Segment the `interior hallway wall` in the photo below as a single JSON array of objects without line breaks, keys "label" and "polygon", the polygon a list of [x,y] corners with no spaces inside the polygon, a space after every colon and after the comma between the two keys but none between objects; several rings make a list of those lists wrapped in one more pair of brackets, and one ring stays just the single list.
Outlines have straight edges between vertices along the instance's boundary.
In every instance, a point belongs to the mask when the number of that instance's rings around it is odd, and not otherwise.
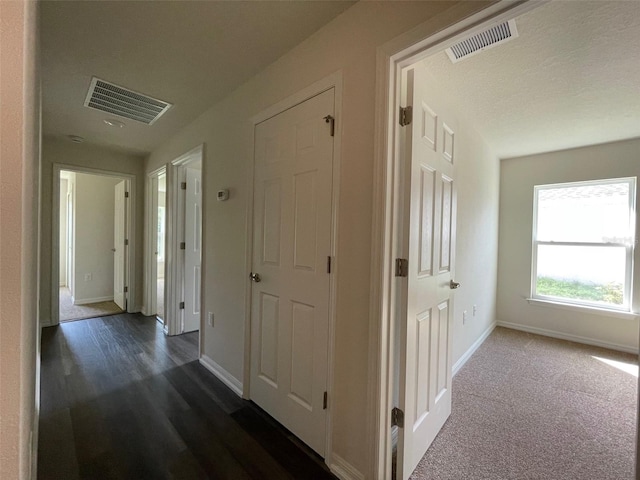
[{"label": "interior hallway wall", "polygon": [[35,478],[36,462],[35,452],[38,436],[39,384],[39,331],[37,327],[38,311],[38,172],[40,157],[40,102],[37,25],[38,19],[38,4],[34,1],[0,1],[0,222],[0,473],[2,479],[28,480]]},{"label": "interior hallway wall", "polygon": [[[534,186],[557,183],[640,176],[640,139],[624,141],[542,154],[502,160],[501,164],[500,235],[498,290],[498,321],[525,329],[540,329],[540,333],[548,333],[637,352],[638,344],[638,318],[618,318],[592,310],[571,310],[550,306],[530,305],[527,300],[531,293],[532,249],[532,237]],[[640,312],[640,282],[635,280],[633,290],[633,311]],[[634,263],[634,277],[640,280],[640,251],[636,247]],[[636,206],[640,205],[640,189],[638,184],[636,194]]]},{"label": "interior hallway wall", "polygon": [[[51,320],[51,289],[52,239],[53,167],[55,163],[73,166],[92,168],[111,173],[136,175],[136,203],[132,209],[135,217],[134,232],[136,255],[134,259],[136,299],[130,299],[134,311],[140,311],[143,298],[142,280],[143,272],[144,185],[145,179],[143,158],[137,155],[122,153],[104,148],[87,144],[77,144],[65,139],[46,137],[43,140],[41,174],[41,230],[40,285],[42,286],[40,294],[40,320],[42,325],[48,325]],[[82,278],[76,278],[77,283],[81,282]]]},{"label": "interior hallway wall", "polygon": [[[373,377],[372,365],[369,365],[371,232],[373,187],[376,56],[378,47],[431,18],[430,29],[435,32],[486,6],[485,2],[468,2],[461,6],[456,2],[359,2],[310,37],[210,109],[151,154],[147,162],[147,171],[151,172],[204,142],[205,146],[204,183],[204,209],[206,213],[203,311],[215,312],[215,327],[203,326],[203,354],[211,358],[238,383],[243,381],[244,355],[245,293],[250,265],[246,263],[248,204],[253,156],[253,129],[251,118],[265,109],[337,71],[342,73],[343,96],[341,117],[337,119],[338,134],[342,135],[339,195],[339,237],[337,245],[337,306],[334,389],[329,402],[333,419],[332,451],[334,460],[341,468],[370,477],[372,470],[370,455],[370,413],[369,383]],[[216,202],[215,191],[229,187],[231,195],[227,202]],[[454,15],[448,8],[456,6],[460,8]]]}]

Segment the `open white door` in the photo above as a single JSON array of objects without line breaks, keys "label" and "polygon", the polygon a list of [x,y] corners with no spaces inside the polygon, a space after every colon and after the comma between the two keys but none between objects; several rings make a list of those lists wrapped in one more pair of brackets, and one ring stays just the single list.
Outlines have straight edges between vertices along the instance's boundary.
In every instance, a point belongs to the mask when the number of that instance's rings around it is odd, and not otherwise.
[{"label": "open white door", "polygon": [[202,202],[201,173],[200,167],[196,168],[186,167],[185,219],[185,226],[184,239],[185,243],[184,280],[184,288],[183,333],[200,330],[200,320],[201,268],[201,248],[202,226],[201,210]]},{"label": "open white door", "polygon": [[397,468],[398,478],[407,480],[451,413],[452,288],[457,288],[452,276],[454,267],[456,211],[454,165],[454,138],[456,126],[455,119],[446,116],[436,99],[429,98],[425,85],[426,70],[421,62],[407,72],[407,100],[413,109],[413,122],[406,127],[406,164],[410,171],[410,189],[407,193],[404,226],[408,253],[406,303],[400,322],[399,383],[399,407],[404,414],[404,422],[399,434]]},{"label": "open white door", "polygon": [[251,338],[251,362],[250,393],[253,400],[320,455],[324,457],[326,425],[325,394],[327,388],[330,275],[327,268],[327,259],[331,252],[333,141],[330,124],[324,118],[334,114],[334,90],[328,90],[255,126],[254,228],[252,269]]},{"label": "open white door", "polygon": [[126,216],[125,212],[126,206],[126,182],[124,180],[115,185],[114,239],[114,301],[122,310],[126,310],[125,276],[126,240]]}]

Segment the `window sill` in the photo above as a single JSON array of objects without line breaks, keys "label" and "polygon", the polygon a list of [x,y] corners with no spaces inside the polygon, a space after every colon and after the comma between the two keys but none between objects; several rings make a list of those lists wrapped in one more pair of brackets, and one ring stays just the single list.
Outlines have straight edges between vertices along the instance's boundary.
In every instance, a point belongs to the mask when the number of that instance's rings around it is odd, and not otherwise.
[{"label": "window sill", "polygon": [[527,302],[532,305],[570,310],[585,313],[630,320],[634,320],[638,318],[639,314],[632,312],[619,311],[588,306],[565,303],[541,299],[527,298]]}]

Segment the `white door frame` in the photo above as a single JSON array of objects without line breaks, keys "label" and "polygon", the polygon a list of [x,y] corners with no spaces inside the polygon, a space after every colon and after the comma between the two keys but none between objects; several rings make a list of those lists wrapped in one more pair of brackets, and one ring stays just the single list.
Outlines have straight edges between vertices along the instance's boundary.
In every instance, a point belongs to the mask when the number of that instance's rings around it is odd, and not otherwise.
[{"label": "white door frame", "polygon": [[[330,89],[334,89],[335,115],[334,134],[332,183],[332,229],[330,253],[333,260],[331,267],[329,309],[327,388],[328,399],[325,448],[325,463],[332,467],[332,408],[334,369],[335,331],[337,287],[337,280],[339,269],[339,260],[336,256],[336,252],[338,240],[338,214],[340,185],[339,180],[341,152],[342,87],[343,81],[342,72],[338,71],[293,95],[273,105],[251,118],[253,128],[251,133],[255,135],[256,125]],[[245,256],[245,270],[246,274],[245,293],[245,307],[246,315],[245,320],[243,390],[243,398],[250,400],[251,357],[251,306],[252,284],[249,279],[253,255],[253,237],[254,167],[255,159],[252,158],[249,173],[246,224],[246,236],[247,240]],[[255,149],[255,137],[251,140]]]},{"label": "white door frame", "polygon": [[[434,19],[430,20],[379,48],[377,54],[376,87],[375,162],[374,167],[373,242],[372,246],[369,363],[373,369],[368,398],[373,402],[369,407],[370,414],[369,437],[373,439],[370,454],[372,459],[369,477],[377,479],[391,479],[391,410],[393,406],[394,364],[394,329],[393,320],[400,298],[400,291],[396,286],[393,267],[394,259],[399,256],[402,247],[401,236],[403,229],[402,194],[405,190],[404,176],[400,175],[401,159],[401,131],[398,122],[398,112],[401,105],[402,72],[412,65],[466,37],[483,29],[488,25],[511,19],[544,3],[525,0],[503,0],[474,14],[475,4],[456,5]],[[445,19],[465,18],[443,30],[436,30],[441,23]]]},{"label": "white door frame", "polygon": [[59,325],[59,251],[60,247],[59,234],[60,224],[59,220],[60,210],[60,174],[61,170],[112,177],[124,180],[126,189],[129,193],[129,198],[125,205],[125,235],[129,242],[125,256],[125,285],[129,288],[126,296],[127,312],[133,312],[136,304],[135,273],[135,254],[136,248],[135,235],[135,208],[131,207],[136,203],[135,175],[68,164],[53,163],[53,183],[52,188],[53,196],[52,215],[51,219],[52,225],[51,301],[51,315],[50,326]]},{"label": "white door frame", "polygon": [[[156,290],[157,274],[156,270],[157,260],[155,253],[157,246],[157,225],[154,224],[155,215],[153,210],[157,211],[157,205],[158,201],[157,192],[154,192],[154,181],[157,182],[159,176],[167,173],[167,167],[163,166],[147,174],[145,188],[146,192],[145,207],[145,255],[144,262],[145,266],[144,273],[144,305],[142,313],[146,316],[155,315],[157,311],[157,294]],[[165,223],[166,221],[166,202],[165,204]]]},{"label": "white door frame", "polygon": [[[201,176],[205,179],[204,144],[201,144],[172,161],[167,167],[166,176],[167,193],[165,213],[166,217],[167,233],[165,248],[165,314],[165,325],[164,330],[166,335],[176,335],[181,334],[183,329],[182,312],[178,304],[183,301],[184,265],[184,257],[181,253],[180,244],[180,234],[184,229],[184,198],[180,194],[180,186],[182,174],[190,163],[201,161]],[[204,180],[202,186],[202,246],[206,246],[206,188]],[[204,298],[203,292],[204,286],[206,248],[202,248],[201,266],[201,298]],[[202,309],[200,321],[200,333],[203,325]],[[202,348],[202,336],[200,334],[200,352]]]}]

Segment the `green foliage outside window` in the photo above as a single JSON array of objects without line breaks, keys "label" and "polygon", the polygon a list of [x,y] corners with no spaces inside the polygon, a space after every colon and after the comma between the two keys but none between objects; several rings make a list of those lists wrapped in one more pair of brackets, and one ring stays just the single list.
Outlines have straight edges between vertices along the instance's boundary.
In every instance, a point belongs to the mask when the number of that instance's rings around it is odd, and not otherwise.
[{"label": "green foliage outside window", "polygon": [[569,299],[582,300],[593,302],[599,302],[616,305],[623,305],[623,285],[619,283],[613,282],[602,284],[586,283],[574,280],[561,280],[548,277],[539,277],[537,280],[536,291],[537,295],[550,296]]}]

